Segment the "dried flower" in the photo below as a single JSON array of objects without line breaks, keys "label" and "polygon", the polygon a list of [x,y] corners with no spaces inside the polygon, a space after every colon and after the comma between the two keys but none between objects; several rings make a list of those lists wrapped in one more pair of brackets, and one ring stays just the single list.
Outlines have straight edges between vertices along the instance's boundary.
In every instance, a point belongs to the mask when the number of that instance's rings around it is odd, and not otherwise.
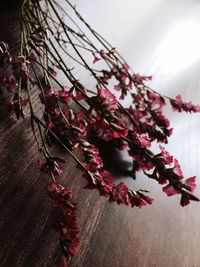
[{"label": "dried flower", "polygon": [[[17,119],[23,118],[25,114],[25,106],[29,105],[32,130],[40,151],[44,157],[38,161],[40,170],[52,178],[52,182],[47,187],[48,195],[52,202],[51,221],[52,227],[60,236],[61,255],[56,264],[59,267],[67,267],[73,255],[77,252],[80,245],[79,240],[79,230],[77,222],[77,205],[72,199],[72,190],[59,184],[58,180],[63,173],[62,165],[66,162],[55,156],[51,146],[58,144],[75,160],[86,182],[85,189],[96,190],[110,202],[140,208],[153,203],[153,199],[145,194],[146,190],[132,190],[123,182],[116,184],[114,177],[111,172],[105,169],[104,158],[99,151],[98,147],[90,142],[90,133],[117,149],[126,149],[133,161],[131,174],[134,179],[138,171],[142,171],[148,178],[153,179],[163,186],[162,190],[169,196],[179,194],[181,198],[180,204],[185,207],[191,201],[200,201],[193,193],[196,186],[196,176],[185,179],[179,163],[160,143],[167,143],[172,133],[169,119],[164,116],[164,106],[170,101],[173,110],[180,112],[200,112],[200,106],[182,100],[180,94],[174,99],[163,96],[147,86],[146,82],[151,81],[152,77],[134,73],[114,48],[93,30],[68,0],[64,1],[65,6],[62,10],[56,1],[47,0],[48,5],[42,5],[42,1],[31,0],[33,1],[24,1],[21,20],[21,30],[23,34],[20,54],[12,55],[7,44],[0,42],[0,64],[3,68],[0,77],[0,88],[5,89],[8,99],[6,103],[8,108],[16,114]],[[70,27],[63,18],[66,13],[71,17],[69,7],[73,10],[78,21],[84,24],[96,40],[97,44],[92,43],[72,19]],[[92,77],[95,86],[90,90],[80,78],[74,68],[77,64],[88,71],[88,76]],[[159,154],[154,154],[150,147],[154,141],[158,142],[160,150]],[[131,98],[131,104],[126,108],[121,101],[127,97]],[[86,62],[86,53],[94,59],[92,65]],[[43,113],[41,117],[35,109],[37,103]],[[83,155],[79,158],[74,152],[75,147],[77,153]],[[118,91],[119,98],[112,91]],[[73,67],[69,66],[68,62],[74,63]],[[63,84],[58,78],[63,76]],[[53,17],[50,10],[55,11]],[[102,64],[94,64],[100,60]],[[102,49],[97,49],[101,45]]]}]

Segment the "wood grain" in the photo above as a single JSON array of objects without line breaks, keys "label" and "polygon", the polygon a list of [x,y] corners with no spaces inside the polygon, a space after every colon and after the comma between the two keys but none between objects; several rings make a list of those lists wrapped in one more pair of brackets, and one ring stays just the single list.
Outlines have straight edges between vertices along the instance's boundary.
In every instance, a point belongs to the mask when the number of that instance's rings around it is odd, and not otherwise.
[{"label": "wood grain", "polygon": [[[125,208],[120,206],[107,204],[96,192],[82,190],[83,183],[74,162],[66,156],[67,161],[63,183],[72,187],[79,206],[79,223],[81,231],[81,249],[71,262],[70,267],[194,267],[200,267],[200,209],[198,203],[193,203],[188,207],[182,209],[179,205],[179,197],[168,198],[163,194],[160,186],[145,178],[140,174],[136,181],[126,178],[126,182],[129,186],[137,189],[143,187],[150,190],[156,200],[153,206],[141,210]],[[8,115],[3,105],[4,96],[0,95],[0,102],[0,240],[0,267],[39,267],[52,266],[59,250],[57,235],[50,229],[49,216],[51,204],[47,197],[45,189],[49,180],[39,172],[37,167],[38,151],[31,130],[28,118],[16,122],[12,116]],[[176,129],[169,145],[170,151],[179,158],[186,175],[200,175],[199,116],[173,115],[167,111],[172,118],[172,126]],[[191,98],[195,103],[200,102],[199,85],[200,87],[199,70],[200,63],[196,62],[184,70],[173,76],[168,73],[164,74],[158,70],[154,86],[160,88],[164,92],[172,95],[176,95],[180,87],[186,89],[181,91],[182,95],[187,99]],[[8,41],[12,48],[17,51],[19,42],[19,28],[16,9],[11,3],[17,3],[12,1],[4,1],[0,6],[0,39]],[[143,42],[149,42],[149,51],[155,49],[155,43],[148,35],[142,36],[138,34],[138,41],[142,44],[139,50],[138,43],[131,59],[137,62],[141,59],[140,54],[145,49]],[[143,31],[147,28],[151,31],[155,27],[153,18],[158,10],[152,16],[151,25],[146,21],[140,26]],[[145,70],[150,73],[154,69],[153,60],[148,59],[149,67],[146,61],[143,61]],[[157,27],[154,36],[161,44],[163,37],[162,28]],[[180,0],[169,4],[168,12],[173,3],[180,6]],[[172,22],[176,22],[175,11],[171,18]],[[198,5],[196,1],[188,1],[193,6]],[[167,7],[169,1],[160,1]],[[111,151],[107,150],[107,156],[109,159]],[[200,185],[198,181],[198,192],[200,196]],[[169,24],[165,20],[165,27]],[[114,167],[117,163],[111,162]],[[119,175],[119,179],[125,179]]]}]

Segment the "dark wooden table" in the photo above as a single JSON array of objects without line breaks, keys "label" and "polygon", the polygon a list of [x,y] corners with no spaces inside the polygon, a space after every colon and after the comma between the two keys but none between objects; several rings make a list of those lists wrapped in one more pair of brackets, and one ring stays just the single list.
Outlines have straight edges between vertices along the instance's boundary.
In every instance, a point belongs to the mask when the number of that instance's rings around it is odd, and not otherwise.
[{"label": "dark wooden table", "polygon": [[[193,203],[184,209],[179,206],[179,197],[167,198],[162,192],[161,187],[139,175],[136,181],[127,179],[127,183],[135,188],[144,187],[152,191],[153,196],[156,200],[154,205],[140,210],[107,204],[96,192],[89,192],[82,189],[83,183],[73,161],[67,157],[67,165],[63,182],[75,189],[75,197],[79,205],[79,223],[81,231],[81,246],[80,250],[71,263],[69,267],[200,267],[200,207],[198,203]],[[38,151],[31,130],[28,118],[16,122],[12,116],[8,116],[3,105],[4,96],[0,95],[0,102],[0,242],[0,267],[40,267],[51,266],[59,250],[57,236],[51,229],[49,221],[50,203],[47,197],[45,189],[49,179],[39,172],[37,167]],[[169,57],[164,57],[166,50],[160,50],[145,62],[142,56],[145,51],[144,43],[149,43],[148,51],[154,51],[156,47],[155,42],[161,45],[166,38],[163,33],[164,28],[167,34],[167,25],[171,28],[172,21],[176,23],[177,17],[171,13],[169,5],[165,12],[170,14],[169,21],[157,10],[149,15],[148,20],[144,20],[140,27],[133,31],[138,34],[137,40],[141,45],[139,50],[138,42],[131,58],[142,71],[155,72],[155,81],[152,85],[159,88],[164,92],[175,96],[179,90],[186,99],[191,98],[195,103],[200,102],[199,78],[200,68],[199,60],[187,65],[185,69],[178,69],[179,64],[171,66],[164,61]],[[172,117],[172,126],[176,127],[169,145],[170,150],[180,161],[187,176],[195,174],[200,177],[200,148],[199,137],[200,115],[172,115],[169,111],[165,111]],[[16,1],[5,1],[0,4],[0,39],[8,41],[11,47],[17,51],[19,45],[19,27],[15,7],[10,4]],[[196,12],[195,5],[199,7],[198,1],[183,1],[186,14],[188,4],[194,7],[189,17],[196,18]],[[183,4],[179,1],[174,1],[176,9]],[[141,35],[147,31],[151,32],[153,37],[147,34]],[[166,5],[162,7],[167,8],[167,1],[159,1]],[[158,14],[162,24],[158,25]],[[200,194],[200,183],[196,194]],[[172,73],[172,67],[179,71]],[[163,74],[161,67],[167,68]],[[143,62],[144,69],[140,68],[142,64],[139,59]],[[91,1],[84,1],[87,6]],[[177,10],[179,18],[181,14]]]}]

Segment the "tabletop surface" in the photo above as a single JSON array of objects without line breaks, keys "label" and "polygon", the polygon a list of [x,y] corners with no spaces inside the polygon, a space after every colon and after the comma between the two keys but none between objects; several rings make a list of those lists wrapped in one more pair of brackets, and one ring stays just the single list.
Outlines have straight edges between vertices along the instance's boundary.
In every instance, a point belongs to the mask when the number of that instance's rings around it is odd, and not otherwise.
[{"label": "tabletop surface", "polygon": [[[126,179],[128,185],[138,189],[142,187],[151,191],[156,202],[151,206],[140,209],[123,207],[109,204],[95,192],[82,189],[83,183],[74,162],[68,158],[63,183],[76,189],[75,198],[78,202],[79,222],[81,233],[81,248],[69,266],[72,267],[200,267],[200,203],[194,203],[182,209],[179,204],[179,196],[169,198],[164,195],[160,186],[144,177],[140,174],[136,180]],[[194,0],[155,0],[147,1],[127,0],[125,5],[123,0],[90,0],[75,1],[79,9],[88,21],[112,43],[116,46],[136,72],[148,75],[152,74],[154,78],[150,86],[160,92],[173,97],[180,93],[185,100],[191,100],[196,104],[200,102],[200,1]],[[5,267],[21,266],[26,267],[53,266],[53,262],[59,250],[57,235],[50,229],[49,214],[51,204],[48,199],[45,190],[48,180],[37,168],[38,151],[32,134],[28,117],[16,122],[13,117],[8,115],[3,105],[4,96],[0,95],[0,102],[0,209],[0,266]],[[200,196],[200,144],[199,139],[200,115],[182,114],[173,113],[167,109],[166,113],[170,118],[174,133],[166,147],[180,162],[186,177],[197,175],[197,195]],[[0,4],[0,39],[8,41],[16,51],[19,43],[19,25],[14,1],[10,0]]]}]

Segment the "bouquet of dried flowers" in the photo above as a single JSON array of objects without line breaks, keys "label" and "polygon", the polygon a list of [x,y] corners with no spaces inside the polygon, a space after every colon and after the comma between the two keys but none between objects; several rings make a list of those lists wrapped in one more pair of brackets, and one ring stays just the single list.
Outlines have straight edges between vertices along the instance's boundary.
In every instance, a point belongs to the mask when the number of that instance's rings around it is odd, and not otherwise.
[{"label": "bouquet of dried flowers", "polygon": [[[176,112],[200,112],[200,106],[184,102],[179,94],[175,99],[161,95],[146,85],[153,78],[149,76],[142,76],[134,72],[113,46],[109,43],[87,23],[69,0],[64,0],[62,5],[56,0],[24,0],[20,10],[21,36],[21,52],[17,55],[12,55],[7,44],[3,42],[0,43],[0,59],[1,69],[0,84],[1,88],[6,90],[8,96],[7,107],[16,114],[17,119],[23,118],[28,105],[30,112],[30,119],[33,133],[42,157],[39,161],[39,168],[52,179],[47,188],[48,195],[52,202],[51,220],[53,229],[60,234],[61,256],[58,260],[57,266],[68,266],[70,260],[79,248],[79,231],[77,221],[77,205],[72,199],[72,189],[59,184],[59,177],[63,172],[62,167],[65,162],[62,158],[55,156],[51,150],[52,145],[59,144],[76,161],[85,181],[85,188],[91,190],[95,189],[110,202],[140,208],[146,205],[151,205],[154,200],[148,196],[148,191],[130,189],[122,182],[116,184],[112,173],[104,167],[104,159],[100,156],[98,147],[92,143],[90,137],[91,133],[119,150],[127,150],[133,162],[132,169],[129,175],[135,178],[137,172],[142,171],[147,177],[155,180],[162,186],[162,190],[169,196],[180,194],[181,198],[180,202],[182,206],[188,205],[191,200],[200,201],[193,193],[196,185],[194,177],[185,179],[178,161],[165,150],[161,143],[167,143],[172,131],[169,120],[163,115],[163,108],[168,102]],[[151,151],[151,144],[156,141],[159,145],[160,152],[156,154]],[[91,89],[81,75],[83,69],[85,76],[92,81],[93,85]],[[36,112],[34,106],[39,104],[42,112]],[[77,151],[82,156],[77,156]],[[126,98],[129,104],[125,103]]]}]

